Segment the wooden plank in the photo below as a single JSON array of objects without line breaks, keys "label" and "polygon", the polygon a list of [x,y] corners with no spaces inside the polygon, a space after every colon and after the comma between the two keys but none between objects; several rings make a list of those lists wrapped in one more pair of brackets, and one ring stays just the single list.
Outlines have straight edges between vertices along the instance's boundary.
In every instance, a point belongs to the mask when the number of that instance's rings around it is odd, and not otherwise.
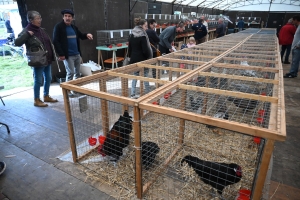
[{"label": "wooden plank", "polygon": [[274,54],[275,55],[270,55],[262,54],[262,53],[258,51],[256,51],[260,53],[259,54],[243,53],[231,53],[228,55],[232,56],[236,56],[251,57],[261,57],[259,58],[263,57],[274,58],[274,59],[278,57]]},{"label": "wooden plank", "polygon": [[245,93],[241,92],[232,91],[216,89],[203,87],[194,86],[190,85],[180,84],[179,83],[178,88],[186,90],[193,90],[193,91],[209,93],[227,96],[230,96],[240,98],[244,98],[253,100],[264,101],[278,104],[278,98],[276,97],[272,97],[254,94]]},{"label": "wooden plank", "polygon": [[264,63],[277,63],[277,61],[275,60],[268,60],[258,59],[242,58],[228,57],[224,57],[221,59],[228,60],[234,60],[245,61],[249,61],[259,63],[257,62]]},{"label": "wooden plank", "polygon": [[142,158],[141,143],[141,136],[140,117],[140,109],[136,106],[134,106],[134,116],[133,127],[135,138],[134,136],[135,150],[135,155],[136,153],[135,159],[136,185],[137,198],[140,199],[142,199],[143,192],[142,173],[142,161],[141,156]]},{"label": "wooden plank", "polygon": [[151,186],[156,180],[158,177],[166,168],[173,159],[178,152],[182,147],[181,145],[180,145],[175,148],[175,149],[171,154],[165,161],[162,165],[155,173],[152,177],[152,180],[146,183],[143,187],[143,195],[148,191]]},{"label": "wooden plank", "polygon": [[[109,119],[108,104],[107,100],[103,99],[101,99],[101,114],[102,122],[103,132],[104,136],[107,136],[109,132]],[[106,93],[107,91],[106,81],[104,80],[99,80],[99,84],[100,90],[101,91]]]},{"label": "wooden plank", "polygon": [[140,76],[137,76],[133,75],[125,74],[113,72],[109,72],[110,75],[124,78],[131,79],[136,79],[142,81],[154,82],[158,83],[163,84],[169,83],[169,81],[157,79]]},{"label": "wooden plank", "polygon": [[[280,141],[284,141],[285,140],[285,136],[283,136],[276,131],[247,124],[215,118],[208,116],[202,115],[180,110],[178,109],[171,108],[158,105],[153,105],[151,101],[148,104],[147,100],[139,103],[139,107],[146,110],[167,115],[173,116],[178,118],[182,118],[187,120],[196,122],[204,124],[211,125],[237,132],[246,134],[258,137],[269,139]],[[161,90],[159,93],[163,92],[165,90]]]},{"label": "wooden plank", "polygon": [[255,200],[260,200],[262,195],[262,193],[264,186],[267,173],[269,165],[270,159],[272,155],[274,147],[274,140],[268,139],[266,142],[262,155],[261,164],[258,173],[255,186],[253,193],[252,199]]},{"label": "wooden plank", "polygon": [[172,58],[164,57],[158,57],[159,62],[160,61],[175,62],[179,63],[190,64],[199,65],[199,66],[204,64],[207,63],[203,61],[199,61],[185,60]]},{"label": "wooden plank", "polygon": [[233,51],[236,52],[245,53],[258,54],[262,54],[260,53],[265,54],[274,54],[275,56],[276,52],[277,51],[257,51],[249,50],[237,49]]},{"label": "wooden plank", "polygon": [[223,51],[217,51],[203,50],[198,50],[191,48],[186,48],[181,51],[188,51],[202,53],[216,54],[220,54],[219,55],[223,53]]},{"label": "wooden plank", "polygon": [[[185,124],[185,119],[182,119],[181,117],[180,121],[179,132],[179,137],[178,142],[179,144],[183,144],[184,140],[184,136]],[[185,110],[186,106],[187,92],[187,90],[182,90],[181,101],[180,109],[183,110]]]},{"label": "wooden plank", "polygon": [[[244,68],[242,69],[253,70],[260,72],[263,71],[267,72],[271,72],[278,73],[279,71],[279,69],[277,68],[264,67],[252,66],[248,65],[250,66],[242,66]],[[235,64],[219,63],[213,63],[212,66],[213,67],[232,68],[230,69],[241,69],[241,66],[242,65]]]},{"label": "wooden plank", "polygon": [[158,69],[167,70],[180,72],[184,72],[186,73],[191,71],[193,70],[188,69],[184,69],[172,67],[168,67],[155,65],[143,64],[142,63],[137,65],[139,68],[145,67],[147,68]]},{"label": "wooden plank", "polygon": [[199,72],[198,75],[203,76],[207,76],[216,77],[232,79],[239,80],[251,81],[255,82],[259,82],[270,83],[278,85],[280,81],[271,79],[257,78],[253,77],[241,76],[227,74],[223,74],[207,72]]},{"label": "wooden plank", "polygon": [[72,119],[70,103],[68,94],[68,90],[63,88],[62,91],[64,99],[64,104],[66,116],[66,120],[68,128],[69,138],[72,154],[72,158],[74,163],[76,163],[78,158],[77,150],[76,147],[76,143],[74,133],[73,123]]},{"label": "wooden plank", "polygon": [[174,57],[175,56],[184,56],[198,58],[215,58],[215,56],[210,56],[198,54],[194,54],[180,53],[175,53]]},{"label": "wooden plank", "polygon": [[[121,78],[121,81],[122,85],[121,83],[122,92],[122,96],[127,97],[128,97],[129,93],[128,95],[128,87],[129,89],[128,84],[128,79],[124,78]],[[128,105],[124,104],[123,103],[123,108],[122,113],[124,113],[124,111],[129,109]]]},{"label": "wooden plank", "polygon": [[97,91],[85,88],[82,88],[78,86],[74,85],[70,85],[66,84],[65,86],[64,84],[64,88],[70,90],[85,94],[91,96],[101,98],[108,100],[125,104],[132,105],[132,106],[136,104],[137,101],[133,99],[127,97],[117,96],[119,95],[110,94],[105,92]]}]

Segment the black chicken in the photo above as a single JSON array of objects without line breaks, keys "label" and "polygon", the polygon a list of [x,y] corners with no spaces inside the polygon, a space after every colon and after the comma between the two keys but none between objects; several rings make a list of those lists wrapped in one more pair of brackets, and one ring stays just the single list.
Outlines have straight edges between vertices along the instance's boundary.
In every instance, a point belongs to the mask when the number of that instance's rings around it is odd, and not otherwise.
[{"label": "black chicken", "polygon": [[142,142],[142,163],[146,170],[148,170],[152,165],[154,161],[157,154],[159,153],[160,149],[156,143],[152,142]]},{"label": "black chicken", "polygon": [[196,101],[195,101],[193,96],[189,96],[190,104],[191,109],[194,110],[199,111],[197,112],[201,113],[201,108],[200,108],[202,104],[202,99],[199,95],[199,97],[197,97]]},{"label": "black chicken", "polygon": [[237,183],[241,180],[242,176],[242,170],[240,166],[236,164],[232,163],[231,164],[210,162],[202,160],[196,157],[190,156],[192,155],[187,155],[181,160],[181,164],[185,161],[189,166],[193,168],[203,182],[210,185],[214,188],[217,189],[218,194],[222,195],[223,190],[226,186],[231,185]]},{"label": "black chicken", "polygon": [[[241,108],[245,111],[254,109],[258,105],[258,101],[256,100],[247,99],[243,99],[237,98],[229,97],[228,100],[233,102],[237,107]],[[244,93],[255,94],[259,94],[259,90],[258,89],[253,87],[254,88],[247,86],[249,85],[243,84],[232,84],[231,87],[233,91],[236,91]]]},{"label": "black chicken", "polygon": [[120,116],[118,120],[113,126],[105,140],[103,146],[103,152],[107,155],[112,157],[115,158],[115,162],[119,160],[119,157],[123,155],[123,148],[127,147],[129,144],[129,136],[132,131],[132,122],[131,118],[132,118],[129,114],[127,110],[125,110],[123,116]]},{"label": "black chicken", "polygon": [[[226,102],[224,98],[219,98],[217,102],[215,107],[217,108],[217,111],[213,117],[216,118],[228,120],[229,118],[229,116],[227,112]],[[207,125],[207,128],[211,128],[213,129],[217,127],[211,125]]]}]

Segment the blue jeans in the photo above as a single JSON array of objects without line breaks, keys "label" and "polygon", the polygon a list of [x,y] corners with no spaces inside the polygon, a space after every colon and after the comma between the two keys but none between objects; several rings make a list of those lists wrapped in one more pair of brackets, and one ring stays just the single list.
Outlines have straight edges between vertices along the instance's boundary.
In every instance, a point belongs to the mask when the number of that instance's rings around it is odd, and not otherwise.
[{"label": "blue jeans", "polygon": [[49,90],[52,78],[51,69],[51,65],[47,65],[49,66],[39,67],[33,67],[34,85],[34,98],[40,98],[40,89],[44,76],[44,96],[50,95],[49,94]]},{"label": "blue jeans", "polygon": [[281,54],[281,59],[283,62],[283,57],[286,50],[285,59],[284,61],[288,61],[288,60],[290,53],[291,49],[291,45],[282,45]]},{"label": "blue jeans", "polygon": [[[134,96],[136,93],[136,85],[137,81],[138,80],[134,79],[132,81],[131,96]],[[149,83],[150,82],[144,81],[145,91],[146,94],[150,92],[150,88]],[[146,68],[144,70],[144,77],[148,77],[149,70],[150,69]],[[138,71],[133,73],[135,74],[133,75],[138,76],[140,72]]]},{"label": "blue jeans", "polygon": [[67,74],[66,77],[66,82],[71,80],[76,79],[80,77],[80,69],[81,57],[79,53],[78,55],[70,56],[69,55],[68,59],[63,60]]},{"label": "blue jeans", "polygon": [[292,51],[292,61],[290,70],[290,74],[291,74],[295,76],[297,76],[299,66],[300,62],[300,49],[295,49],[295,47]]}]

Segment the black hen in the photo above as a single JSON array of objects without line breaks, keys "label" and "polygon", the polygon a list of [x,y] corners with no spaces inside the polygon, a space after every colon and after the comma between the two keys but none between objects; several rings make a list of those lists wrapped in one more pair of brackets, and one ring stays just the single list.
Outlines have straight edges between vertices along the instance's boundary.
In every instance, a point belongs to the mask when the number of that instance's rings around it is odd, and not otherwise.
[{"label": "black hen", "polygon": [[148,170],[152,165],[154,161],[157,154],[159,153],[160,149],[156,143],[152,142],[142,142],[142,163],[146,170]]},{"label": "black hen", "polygon": [[127,110],[125,110],[123,116],[120,116],[118,120],[113,126],[108,135],[103,145],[103,152],[107,155],[113,157],[116,161],[120,158],[119,157],[123,155],[123,148],[127,147],[129,144],[129,136],[132,131],[132,122],[131,118],[132,118],[129,114]]},{"label": "black hen", "polygon": [[217,191],[221,196],[223,191],[223,190],[226,186],[231,185],[237,183],[241,180],[242,176],[242,170],[240,166],[236,164],[232,163],[231,164],[210,162],[202,160],[196,157],[190,156],[192,155],[186,155],[181,161],[181,163],[186,162],[189,166],[193,168],[203,182],[210,185],[214,188],[218,190]]},{"label": "black hen", "polygon": [[[233,102],[237,107],[245,109],[243,110],[245,111],[254,109],[258,105],[258,101],[256,100],[247,99],[243,99],[230,97],[229,96],[228,100]],[[236,91],[244,93],[255,94],[259,94],[259,90],[256,88],[252,88],[245,84],[234,84],[231,86],[233,91]]]},{"label": "black hen", "polygon": [[202,102],[202,98],[200,97],[201,96],[197,97],[196,101],[195,101],[193,96],[189,96],[190,104],[191,109],[194,110],[200,110],[200,111],[197,111],[201,113],[201,109],[200,107],[201,107]]},{"label": "black hen", "polygon": [[[216,118],[228,120],[229,118],[229,116],[227,112],[226,102],[225,99],[221,98],[217,101],[215,108],[216,106],[217,111],[214,116],[214,118]],[[216,127],[211,125],[207,125],[207,128],[216,128]]]}]

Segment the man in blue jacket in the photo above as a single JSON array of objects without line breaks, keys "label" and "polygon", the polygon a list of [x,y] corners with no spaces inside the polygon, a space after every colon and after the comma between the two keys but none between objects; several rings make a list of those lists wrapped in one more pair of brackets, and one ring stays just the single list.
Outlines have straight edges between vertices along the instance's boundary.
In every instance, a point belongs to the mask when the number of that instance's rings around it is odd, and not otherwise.
[{"label": "man in blue jacket", "polygon": [[53,42],[56,51],[59,56],[59,60],[63,61],[67,72],[66,81],[72,80],[73,78],[76,79],[80,77],[80,70],[81,56],[79,39],[86,39],[93,40],[93,35],[89,33],[81,33],[78,28],[74,25],[72,23],[74,15],[73,10],[66,9],[60,12],[63,16],[63,21],[55,25],[53,33]]},{"label": "man in blue jacket", "polygon": [[242,31],[244,27],[244,22],[242,18],[241,18],[238,23],[237,26],[238,24],[239,31]]},{"label": "man in blue jacket", "polygon": [[195,29],[194,37],[196,41],[196,44],[199,44],[205,42],[205,37],[207,34],[207,27],[203,24],[204,20],[203,19],[199,19],[198,23],[193,25],[192,28],[194,31]]}]

